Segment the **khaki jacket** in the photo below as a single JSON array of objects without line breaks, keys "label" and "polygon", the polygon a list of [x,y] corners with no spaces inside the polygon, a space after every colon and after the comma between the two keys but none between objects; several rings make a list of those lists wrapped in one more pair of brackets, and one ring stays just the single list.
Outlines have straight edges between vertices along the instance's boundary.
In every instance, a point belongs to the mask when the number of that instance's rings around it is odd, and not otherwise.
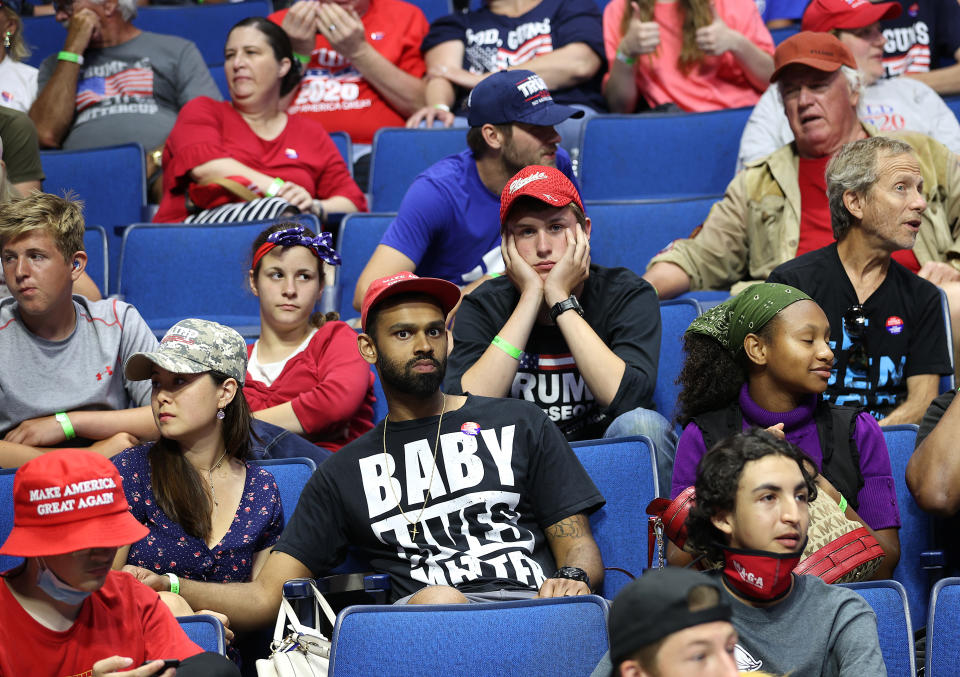
[{"label": "khaki jacket", "polygon": [[[749,283],[765,280],[775,267],[796,256],[800,224],[800,194],[798,182],[798,155],[792,142],[765,158],[749,164],[730,183],[722,200],[712,207],[701,229],[691,238],[676,240],[649,263],[664,261],[679,265],[691,279],[691,290],[732,290],[734,294]],[[921,166],[927,207],[914,249],[915,254],[921,265],[928,261],[947,261],[960,270],[960,159],[944,146],[930,137],[914,132],[894,132],[886,135],[909,143],[915,150]],[[871,137],[879,133],[871,125],[863,124],[865,130]]]}]

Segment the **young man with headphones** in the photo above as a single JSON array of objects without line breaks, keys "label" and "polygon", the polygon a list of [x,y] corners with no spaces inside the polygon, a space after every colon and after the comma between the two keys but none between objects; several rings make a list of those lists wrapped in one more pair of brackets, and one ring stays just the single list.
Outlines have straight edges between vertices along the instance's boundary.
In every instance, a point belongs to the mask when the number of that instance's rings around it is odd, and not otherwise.
[{"label": "young man with headphones", "polygon": [[8,357],[0,361],[0,467],[16,467],[41,453],[40,448],[92,444],[93,449],[108,456],[136,443],[136,439],[157,435],[149,405],[150,382],[127,382],[121,369],[126,358],[139,351],[152,352],[158,344],[149,327],[132,306],[115,299],[92,301],[72,293],[73,283],[83,274],[87,259],[83,246],[84,223],[80,204],[49,194],[35,193],[21,200],[0,204],[0,259],[11,296],[0,300],[0,354]]}]

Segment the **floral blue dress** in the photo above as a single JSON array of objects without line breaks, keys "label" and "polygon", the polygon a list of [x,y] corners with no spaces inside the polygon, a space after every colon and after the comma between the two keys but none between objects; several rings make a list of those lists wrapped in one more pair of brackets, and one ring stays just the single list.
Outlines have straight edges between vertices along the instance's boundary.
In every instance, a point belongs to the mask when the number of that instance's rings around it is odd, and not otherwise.
[{"label": "floral blue dress", "polygon": [[245,484],[238,510],[230,527],[219,543],[210,549],[204,540],[188,535],[181,526],[158,507],[151,485],[151,471],[147,453],[152,445],[148,444],[129,448],[112,458],[123,479],[123,488],[133,516],[150,529],[149,535],[131,546],[127,562],[158,573],[171,572],[187,579],[214,582],[243,582],[251,579],[254,554],[275,544],[283,528],[283,513],[279,492],[272,474],[264,468],[247,464]]}]

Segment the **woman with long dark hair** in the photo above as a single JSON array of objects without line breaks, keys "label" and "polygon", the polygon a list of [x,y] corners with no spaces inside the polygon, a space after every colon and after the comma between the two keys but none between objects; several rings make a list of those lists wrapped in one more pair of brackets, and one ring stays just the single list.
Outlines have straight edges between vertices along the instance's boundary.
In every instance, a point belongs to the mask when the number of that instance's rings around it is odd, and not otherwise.
[{"label": "woman with long dark hair", "polygon": [[[242,391],[246,368],[246,343],[235,330],[207,320],[189,319],[179,322],[167,332],[156,352],[135,354],[126,361],[125,373],[128,380],[152,380],[151,406],[161,437],[155,442],[127,449],[112,459],[123,477],[124,490],[133,515],[150,529],[149,536],[117,552],[114,569],[128,563],[169,576],[171,592],[177,593],[179,577],[211,582],[246,581],[255,577],[283,528],[283,511],[274,477],[267,470],[250,465],[250,411]],[[187,604],[181,598],[160,595],[179,614]]]}]

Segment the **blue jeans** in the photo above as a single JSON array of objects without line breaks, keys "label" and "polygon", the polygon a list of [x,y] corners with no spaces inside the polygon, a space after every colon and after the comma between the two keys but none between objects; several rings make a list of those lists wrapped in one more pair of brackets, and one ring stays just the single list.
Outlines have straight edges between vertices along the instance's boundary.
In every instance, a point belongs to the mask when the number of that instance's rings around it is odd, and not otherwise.
[{"label": "blue jeans", "polygon": [[253,457],[257,459],[285,458],[304,457],[312,459],[318,465],[330,456],[332,452],[317,446],[300,436],[279,426],[255,419],[252,419],[252,430],[255,435],[251,435]]},{"label": "blue jeans", "polygon": [[674,428],[666,418],[654,410],[639,407],[614,418],[602,437],[607,438],[624,437],[642,435],[649,437],[653,444],[658,476],[658,497],[670,497],[672,473],[678,440]]}]

